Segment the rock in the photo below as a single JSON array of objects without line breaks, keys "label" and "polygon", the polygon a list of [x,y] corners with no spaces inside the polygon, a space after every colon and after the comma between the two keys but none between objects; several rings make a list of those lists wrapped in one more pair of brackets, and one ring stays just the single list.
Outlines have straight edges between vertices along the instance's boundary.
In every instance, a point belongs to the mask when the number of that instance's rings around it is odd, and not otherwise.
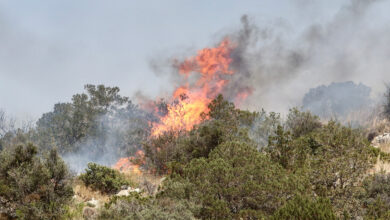
[{"label": "rock", "polygon": [[115,195],[120,196],[129,196],[130,194],[130,192],[135,192],[139,193],[142,191],[138,188],[135,188],[129,187],[125,190],[122,190]]},{"label": "rock", "polygon": [[91,200],[87,201],[87,205],[90,207],[94,207],[98,208],[99,206],[99,201],[94,199],[93,197]]},{"label": "rock", "polygon": [[376,136],[373,140],[373,143],[374,145],[379,144],[383,144],[390,143],[390,133],[384,133],[384,134]]},{"label": "rock", "polygon": [[83,210],[83,218],[89,220],[96,219],[97,216],[97,212],[95,208],[87,207],[86,206]]},{"label": "rock", "polygon": [[120,196],[128,196],[129,195],[129,191],[126,189],[127,190],[122,190],[118,193],[115,195]]}]

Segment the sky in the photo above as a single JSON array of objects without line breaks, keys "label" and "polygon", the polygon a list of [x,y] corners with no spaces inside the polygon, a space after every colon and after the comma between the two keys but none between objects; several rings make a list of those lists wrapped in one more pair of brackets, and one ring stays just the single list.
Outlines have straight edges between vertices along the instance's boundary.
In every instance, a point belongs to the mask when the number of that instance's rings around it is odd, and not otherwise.
[{"label": "sky", "polygon": [[[152,64],[156,60],[167,60],[173,56],[188,53],[207,46],[213,46],[225,34],[240,28],[240,17],[245,14],[258,26],[278,26],[290,33],[283,38],[301,39],[301,33],[316,24],[330,25],[351,1],[343,0],[330,0],[326,1],[314,0],[248,0],[244,1],[230,0],[200,1],[178,0],[126,0],[107,1],[101,0],[69,0],[65,1],[53,0],[0,0],[0,109],[4,109],[7,113],[16,117],[30,117],[36,119],[43,113],[52,110],[55,103],[62,102],[69,102],[74,94],[82,92],[84,84],[101,84],[120,87],[122,95],[132,97],[138,90],[151,97],[156,97],[174,88],[165,74],[158,74]],[[388,37],[390,1],[385,0],[375,2],[364,21],[364,30],[373,30],[374,36],[382,33],[384,37]],[[389,47],[380,47],[368,63],[376,69],[378,80],[367,80],[369,86],[376,86],[377,81],[384,83],[387,66],[381,65],[390,55]],[[365,42],[364,46],[369,47],[373,42],[369,35],[359,34],[355,45]],[[273,105],[270,101],[274,97],[270,96],[265,102],[268,108],[281,108],[279,104]],[[332,55],[337,48],[328,49],[320,48],[316,56],[330,50]],[[357,80],[366,80],[367,76],[359,71]],[[339,44],[345,41],[344,36],[335,35]],[[328,83],[338,78],[333,75],[323,82]],[[315,62],[311,62],[305,70],[313,70]],[[330,26],[338,31],[349,28]],[[302,86],[299,96],[309,88]],[[359,56],[353,62],[364,60],[358,51]],[[373,0],[351,0],[358,3]],[[376,56],[381,56],[380,62],[376,62]],[[380,38],[385,46],[389,42]],[[323,83],[318,80],[312,80],[318,84]],[[285,87],[293,89],[299,85]],[[286,95],[292,91],[285,91]]]}]

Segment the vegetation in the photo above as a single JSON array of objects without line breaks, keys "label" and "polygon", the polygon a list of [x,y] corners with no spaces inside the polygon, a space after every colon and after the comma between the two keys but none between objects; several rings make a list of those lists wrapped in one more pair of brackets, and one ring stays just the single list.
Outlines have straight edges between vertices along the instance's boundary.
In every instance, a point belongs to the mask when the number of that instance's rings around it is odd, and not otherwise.
[{"label": "vegetation", "polygon": [[[335,121],[321,122],[318,117],[295,108],[291,109],[284,121],[277,113],[243,111],[219,96],[209,104],[209,111],[202,114],[202,122],[189,131],[169,131],[157,137],[150,137],[150,124],[155,119],[134,105],[125,97],[119,96],[119,88],[87,85],[85,94],[75,94],[71,103],[58,103],[53,111],[43,115],[35,127],[27,129],[15,129],[0,118],[0,212],[11,218],[30,219],[58,219],[81,218],[87,209],[98,219],[390,219],[390,175],[385,173],[372,173],[371,169],[378,159],[389,160],[389,154],[371,146],[364,128],[357,129],[343,125]],[[140,165],[150,173],[164,178],[160,181],[155,181],[155,185],[145,180],[146,175],[138,177],[138,187],[148,186],[142,193],[130,192],[122,196],[114,195],[125,186],[133,185],[118,171],[91,162],[85,171],[76,181],[105,194],[107,203],[92,207],[78,193],[73,201],[72,180],[66,166],[56,151],[56,146],[61,154],[78,153],[83,147],[93,154],[103,156],[108,152],[116,157],[133,155],[136,150],[142,149],[145,155]]]},{"label": "vegetation", "polygon": [[119,171],[103,166],[93,163],[88,163],[88,167],[85,171],[85,173],[81,174],[79,178],[83,181],[86,186],[90,186],[93,190],[98,190],[104,193],[115,193],[120,190],[122,186],[127,186],[130,184]]},{"label": "vegetation", "polygon": [[51,150],[50,153],[41,158],[37,154],[37,149],[32,143],[25,146],[21,145],[15,146],[9,150],[3,150],[0,155],[0,211],[10,217],[21,219],[58,219],[66,212],[65,207],[69,203],[73,193],[69,174],[67,168],[64,163],[58,155],[55,149]]}]

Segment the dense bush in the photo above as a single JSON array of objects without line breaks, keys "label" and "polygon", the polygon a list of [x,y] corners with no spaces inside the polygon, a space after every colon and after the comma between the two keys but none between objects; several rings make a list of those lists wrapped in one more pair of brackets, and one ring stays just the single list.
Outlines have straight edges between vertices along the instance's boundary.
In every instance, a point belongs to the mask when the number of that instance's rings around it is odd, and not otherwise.
[{"label": "dense bush", "polygon": [[162,174],[168,172],[169,162],[187,163],[196,158],[204,157],[208,157],[209,153],[220,144],[227,141],[231,141],[235,140],[240,141],[252,142],[248,135],[248,130],[252,125],[258,113],[254,112],[244,111],[236,109],[234,105],[224,100],[222,96],[219,96],[209,104],[210,113],[202,115],[206,119],[202,123],[196,126],[189,132],[178,132],[180,133],[169,132],[156,138],[152,139],[144,145],[145,154],[148,159],[148,165],[158,173]]},{"label": "dense bush", "polygon": [[283,207],[276,211],[272,218],[272,219],[277,220],[314,220],[312,219],[319,220],[334,220],[338,219],[334,213],[332,209],[332,205],[328,199],[319,198],[315,200],[313,200],[301,196],[297,196],[287,202]]},{"label": "dense bush", "polygon": [[186,199],[202,205],[197,217],[205,219],[226,219],[239,217],[242,213],[249,214],[271,214],[288,198],[297,193],[305,192],[306,189],[304,180],[302,181],[298,176],[287,173],[279,164],[272,163],[266,156],[258,152],[255,147],[247,144],[233,141],[234,142],[226,142],[216,147],[210,154],[208,159],[203,158],[195,159],[180,169],[174,169],[170,179],[164,186],[163,196],[171,198],[182,199]]},{"label": "dense bush", "polygon": [[79,178],[83,181],[86,186],[90,186],[93,190],[98,190],[105,193],[116,193],[122,188],[120,187],[129,185],[129,183],[119,171],[103,166],[93,163],[88,163],[88,167],[85,171],[85,173],[81,174]]},{"label": "dense bush", "polygon": [[369,219],[390,219],[390,174],[380,173],[373,175],[369,176],[364,180],[363,185],[364,191],[361,197],[362,202],[365,207],[367,207],[366,218]]},{"label": "dense bush", "polygon": [[46,155],[42,158],[37,156],[37,148],[31,144],[27,144],[26,146],[20,145],[12,147],[11,149],[3,150],[0,155],[0,212],[5,213],[10,217],[15,217],[19,219],[59,219],[66,211],[65,206],[70,201],[73,194],[70,177],[66,166],[55,150],[51,150],[49,154]]},{"label": "dense bush", "polygon": [[297,109],[298,108],[292,108],[294,109],[290,109],[286,122],[286,126],[291,132],[291,133],[295,139],[301,136],[309,133],[315,130],[316,129],[321,127],[321,123],[319,117],[311,114],[310,112],[302,112]]}]

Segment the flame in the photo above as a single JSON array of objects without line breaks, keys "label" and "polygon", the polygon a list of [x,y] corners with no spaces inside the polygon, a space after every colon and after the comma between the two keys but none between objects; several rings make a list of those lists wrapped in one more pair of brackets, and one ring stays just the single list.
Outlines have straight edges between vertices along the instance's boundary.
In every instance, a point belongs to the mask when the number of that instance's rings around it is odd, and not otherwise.
[{"label": "flame", "polygon": [[[141,149],[136,152],[136,156],[120,158],[113,167],[113,168],[122,172],[127,172],[132,173],[137,175],[141,175],[142,173],[142,171],[140,169],[140,164],[143,164],[144,160],[144,153]],[[138,159],[138,164],[134,163],[134,161],[137,161]]]},{"label": "flame", "polygon": [[151,135],[156,136],[160,135],[167,131],[172,130],[176,131],[185,130],[187,131],[192,129],[194,125],[198,124],[202,121],[201,113],[208,113],[208,105],[218,94],[222,92],[224,87],[229,82],[222,76],[234,74],[229,65],[232,63],[231,52],[235,47],[227,37],[215,48],[207,48],[200,50],[196,56],[185,60],[177,66],[180,74],[186,75],[187,79],[190,74],[195,74],[199,77],[194,85],[187,84],[177,88],[173,93],[172,99],[170,100],[172,104],[168,104],[167,109],[167,114],[161,117],[159,122],[152,123],[152,130]]},{"label": "flame", "polygon": [[[211,48],[205,48],[198,51],[196,56],[185,59],[182,63],[176,62],[179,74],[183,75],[187,81],[184,85],[177,87],[172,94],[172,98],[168,100],[168,104],[164,108],[163,115],[158,107],[154,108],[155,115],[159,118],[159,122],[150,122],[152,127],[151,133],[151,137],[156,137],[168,131],[188,131],[192,129],[194,125],[199,124],[203,119],[201,113],[209,113],[208,105],[217,95],[224,92],[225,87],[229,82],[226,77],[235,73],[230,66],[232,62],[231,54],[236,46],[226,37],[217,47]],[[115,170],[128,171],[138,174],[143,174],[139,168],[144,162],[144,153],[140,149],[135,157],[121,158],[114,166]],[[235,103],[241,103],[245,98],[253,92],[250,88],[239,91],[234,100]],[[142,158],[143,163],[134,163],[135,158]],[[196,81],[190,84],[190,76],[195,76]],[[150,109],[152,102],[146,102],[145,108]]]}]

